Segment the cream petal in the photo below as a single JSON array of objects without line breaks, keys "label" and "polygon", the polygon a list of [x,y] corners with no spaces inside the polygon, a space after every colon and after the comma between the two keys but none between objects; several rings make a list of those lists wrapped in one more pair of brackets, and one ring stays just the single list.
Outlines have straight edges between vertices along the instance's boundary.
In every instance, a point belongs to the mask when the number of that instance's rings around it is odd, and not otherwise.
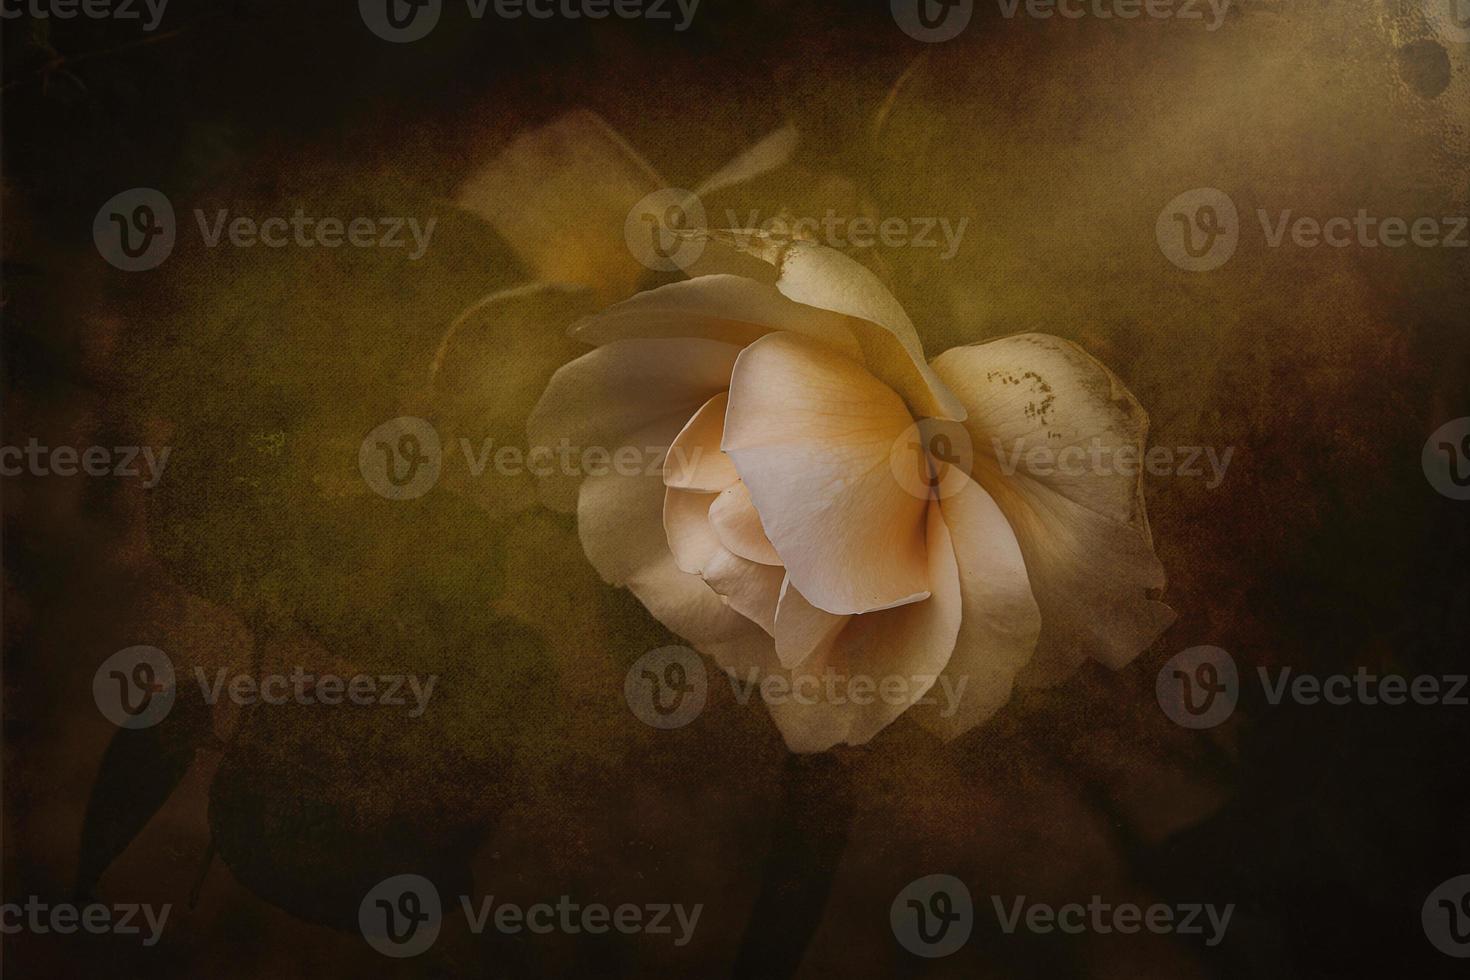
[{"label": "cream petal", "polygon": [[686,491],[670,487],[665,493],[663,512],[663,526],[669,547],[677,566],[683,571],[693,574],[699,574],[716,553],[724,549],[709,520],[710,507],[718,495]]},{"label": "cream petal", "polygon": [[733,463],[720,447],[728,398],[727,392],[720,392],[699,409],[674,440],[664,464],[664,481],[666,486],[706,493],[717,493],[737,482],[739,478]]},{"label": "cream petal", "polygon": [[883,283],[862,264],[836,250],[807,241],[798,241],[756,230],[692,231],[685,234],[705,242],[699,258],[684,271],[692,276],[728,273],[772,284],[785,297],[797,303],[845,315],[868,368],[900,394],[919,416],[958,420],[965,418],[965,407],[931,369],[911,320]]},{"label": "cream petal", "polygon": [[[1073,342],[1044,334],[1020,334],[976,345],[953,348],[935,359],[934,366],[969,409],[974,448],[1093,511],[1120,522],[1138,524],[1147,534],[1142,495],[1142,470],[1136,464],[1130,474],[1109,462],[1121,446],[1141,458],[1149,423],[1146,412],[1117,377]],[[1026,458],[1039,450],[1044,465],[1032,470]],[[1090,460],[1094,444],[1103,455],[1101,468]]]},{"label": "cream petal", "polygon": [[912,421],[900,398],[856,362],[796,334],[777,332],[760,339],[741,353],[732,376],[723,447],[731,455],[758,511],[766,534],[798,589],[816,607],[835,614],[861,613],[919,599],[929,591],[924,551],[926,500],[908,493],[892,475],[889,457]]},{"label": "cream petal", "polygon": [[[658,477],[609,474],[589,477],[580,486],[578,509],[578,533],[589,562],[609,585],[627,587],[652,614],[670,630],[725,669],[742,674],[776,668],[772,638],[749,619],[728,606],[700,576],[679,570],[662,532],[662,511],[666,490]],[[672,426],[649,434],[671,440],[677,430]]]},{"label": "cream petal", "polygon": [[[557,450],[565,441],[576,451],[599,446],[612,453],[624,445],[645,449],[652,444],[632,436],[653,425],[672,424],[671,440],[700,407],[727,385],[740,349],[732,345],[700,339],[624,340],[599,347],[556,371],[527,423],[530,451]],[[532,460],[527,464],[553,471],[539,479],[544,500],[553,507],[569,511],[576,500],[576,489],[582,478],[577,466],[564,467],[558,458],[552,465]]]},{"label": "cream petal", "polygon": [[[1118,379],[1073,343],[1046,335],[1026,334],[946,352],[935,360],[935,369],[966,403],[970,413],[966,426],[974,442],[976,480],[991,494],[1014,529],[1043,620],[1035,657],[1019,676],[1020,682],[1042,684],[1063,679],[1088,656],[1117,669],[1128,663],[1173,621],[1173,611],[1148,595],[1163,588],[1166,576],[1153,551],[1142,497],[1140,473],[1111,461],[1099,469],[1089,462],[1092,443],[1108,451],[1127,446],[1138,460],[1146,438],[1148,417]],[[1028,464],[1027,455],[1040,447],[1047,459],[1064,462],[1061,451],[1076,446],[1064,473]]]},{"label": "cream petal", "polygon": [[1015,535],[1000,508],[983,488],[967,478],[959,491],[943,498],[938,504],[952,540],[958,570],[962,617],[953,655],[941,675],[935,702],[913,708],[915,719],[944,739],[952,738],[985,721],[1010,699],[1016,673],[1031,659],[1041,627],[1041,615],[1031,589],[1023,556]]},{"label": "cream petal", "polygon": [[773,330],[788,330],[813,337],[858,359],[862,353],[847,316],[790,301],[771,284],[735,275],[710,275],[677,282],[640,293],[576,323],[570,331],[575,339],[596,345],[629,338],[676,337],[700,337],[744,346]]},{"label": "cream petal", "polygon": [[[837,744],[864,744],[928,693],[949,661],[960,630],[962,613],[958,570],[953,544],[939,508],[930,506],[926,522],[929,576],[934,594],[925,601],[851,618],[827,651],[813,657],[789,675],[795,691],[822,691],[816,698],[766,698],[773,717],[793,752],[823,751]],[[850,682],[857,677],[871,682],[876,693],[862,698]],[[885,696],[885,682],[902,685]],[[830,677],[836,697],[826,697]]]},{"label": "cream petal", "polygon": [[825,653],[836,640],[841,630],[853,617],[833,615],[811,605],[791,583],[788,575],[783,582],[774,622],[774,634],[777,657],[783,667],[789,669],[798,666],[814,654]]},{"label": "cream petal", "polygon": [[1003,480],[995,467],[982,464],[979,477],[1006,514],[1021,545],[1033,591],[1042,613],[1043,626],[1034,658],[1017,678],[1021,684],[1041,686],[1065,680],[1088,656],[1118,670],[1151,645],[1176,617],[1168,605],[1147,596],[1164,588],[1166,575],[1140,528],[1115,522],[1035,482]]},{"label": "cream petal", "polygon": [[725,549],[720,547],[706,563],[701,573],[706,583],[734,609],[757,624],[768,634],[774,634],[774,621],[782,582],[785,576],[783,569],[746,560]]},{"label": "cream petal", "polygon": [[764,532],[759,515],[744,484],[738,481],[720,493],[708,512],[709,520],[724,547],[745,559],[767,565],[782,565],[781,560]]},{"label": "cream petal", "polygon": [[598,115],[579,109],[517,136],[500,154],[474,175],[457,192],[456,203],[488,220],[539,280],[584,284],[597,290],[606,303],[631,294],[646,271],[626,246],[623,229],[629,212],[639,201],[664,185],[655,170]]}]

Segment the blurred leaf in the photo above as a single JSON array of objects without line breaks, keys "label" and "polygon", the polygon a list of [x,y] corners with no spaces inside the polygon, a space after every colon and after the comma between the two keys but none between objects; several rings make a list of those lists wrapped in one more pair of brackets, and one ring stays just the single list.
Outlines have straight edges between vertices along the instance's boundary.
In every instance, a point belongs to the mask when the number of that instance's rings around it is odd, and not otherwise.
[{"label": "blurred leaf", "polygon": [[[421,718],[408,716],[415,700],[405,687],[408,705],[258,705],[247,713],[211,788],[209,819],[219,853],[240,881],[263,898],[298,916],[342,929],[356,930],[358,903],[369,888],[390,874],[419,873],[433,880],[444,895],[468,894],[470,857],[519,792],[512,766],[523,743],[533,738],[552,681],[542,642],[530,631],[508,622],[467,631],[464,645],[449,643],[414,664],[419,670],[431,665],[439,678]],[[270,644],[266,669],[301,664],[310,673],[349,673],[323,648],[299,633]],[[384,628],[386,617],[376,617],[369,628]]]},{"label": "blurred leaf", "polygon": [[163,805],[186,774],[198,749],[212,742],[211,716],[195,685],[180,683],[177,687],[176,700],[169,714],[155,726],[139,729],[119,728],[107,747],[88,800],[82,831],[75,888],[78,897],[90,895],[107,869]]}]

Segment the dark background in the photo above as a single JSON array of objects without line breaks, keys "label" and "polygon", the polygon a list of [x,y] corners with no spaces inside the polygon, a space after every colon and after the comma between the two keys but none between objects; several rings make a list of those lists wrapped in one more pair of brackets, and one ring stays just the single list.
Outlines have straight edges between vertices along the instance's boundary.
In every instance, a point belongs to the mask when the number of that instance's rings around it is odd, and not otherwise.
[{"label": "dark background", "polygon": [[[3,959],[15,976],[636,975],[778,974],[1158,977],[1448,976],[1458,966],[1424,939],[1419,907],[1439,882],[1466,872],[1465,707],[1267,706],[1252,682],[1233,721],[1206,734],[1178,730],[1156,709],[1153,674],[1185,646],[1217,644],[1243,669],[1465,673],[1470,509],[1432,491],[1418,463],[1428,433],[1470,410],[1464,250],[1269,250],[1253,237],[1216,273],[1187,274],[1164,261],[1151,231],[1163,203],[1192,186],[1221,187],[1241,206],[1315,214],[1465,214],[1470,207],[1470,54],[1435,39],[1416,3],[1248,2],[1211,34],[1197,24],[1008,21],[984,3],[961,39],[926,47],[897,30],[885,4],[704,0],[688,33],[658,23],[470,21],[453,2],[428,40],[391,46],[366,31],[353,4],[171,2],[155,37],[114,21],[4,21],[4,443],[174,445],[164,483],[7,476],[4,488],[4,895],[174,903],[162,943],[149,950],[124,937],[6,936]],[[988,724],[945,746],[902,721],[866,747],[792,764],[762,708],[737,705],[720,684],[697,723],[672,733],[643,728],[621,704],[621,674],[641,652],[677,640],[585,566],[571,523],[500,491],[434,492],[411,507],[351,490],[362,433],[421,404],[418,377],[451,318],[481,295],[531,278],[484,221],[453,206],[454,189],[518,132],[577,106],[599,112],[673,184],[687,187],[785,120],[804,133],[799,160],[744,202],[771,215],[825,175],[854,185],[883,214],[969,217],[965,246],[951,263],[917,252],[864,256],[886,273],[933,357],[951,345],[1030,328],[1077,339],[1125,380],[1153,416],[1156,444],[1236,447],[1225,483],[1150,480],[1149,511],[1179,621],[1125,672],[1089,668],[1058,689],[1022,693]],[[318,663],[441,674],[443,696],[423,721],[283,709],[226,719],[185,704],[148,738],[119,747],[90,699],[91,674],[116,649],[152,642],[184,664]],[[704,902],[696,941],[678,950],[655,937],[442,938],[432,953],[403,964],[378,957],[352,929],[357,895],[387,872],[416,869],[509,901]],[[420,264],[376,253],[204,249],[183,229],[194,206],[259,213],[438,215],[435,245]],[[1236,903],[1227,940],[1001,935],[988,911],[989,894],[1082,902],[1096,892],[1115,900]],[[887,904],[911,878],[942,871],[965,879],[978,902],[976,935],[952,958],[920,962],[892,941]],[[180,246],[160,270],[128,275],[105,265],[91,245],[92,215],[118,190],[159,187],[180,213]],[[513,442],[548,370],[576,353],[559,339],[516,336],[486,365],[504,396],[475,431]],[[900,74],[923,56],[877,143],[863,129]]]}]

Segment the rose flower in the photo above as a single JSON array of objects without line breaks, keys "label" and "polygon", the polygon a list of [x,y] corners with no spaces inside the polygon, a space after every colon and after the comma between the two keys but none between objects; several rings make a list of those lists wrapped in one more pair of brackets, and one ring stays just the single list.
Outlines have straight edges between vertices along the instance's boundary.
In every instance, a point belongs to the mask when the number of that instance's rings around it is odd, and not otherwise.
[{"label": "rose flower", "polygon": [[[627,588],[667,627],[735,677],[781,675],[791,690],[831,691],[860,679],[899,696],[765,697],[774,721],[793,752],[865,743],[905,712],[944,738],[954,737],[985,720],[1008,700],[1014,683],[1055,684],[1089,657],[1120,669],[1156,638],[1174,616],[1156,597],[1165,577],[1152,548],[1137,467],[1015,466],[1016,459],[1082,459],[1093,447],[1142,453],[1148,417],[1117,378],[1073,343],[1043,334],[1020,334],[953,349],[927,363],[912,322],[881,282],[860,263],[820,245],[742,232],[708,235],[694,277],[636,295],[576,324],[572,334],[595,348],[556,372],[528,421],[531,444],[667,449],[661,474],[550,475],[541,484],[550,505],[576,513],[583,550],[606,582]],[[953,705],[925,695],[940,682],[962,694]]]}]

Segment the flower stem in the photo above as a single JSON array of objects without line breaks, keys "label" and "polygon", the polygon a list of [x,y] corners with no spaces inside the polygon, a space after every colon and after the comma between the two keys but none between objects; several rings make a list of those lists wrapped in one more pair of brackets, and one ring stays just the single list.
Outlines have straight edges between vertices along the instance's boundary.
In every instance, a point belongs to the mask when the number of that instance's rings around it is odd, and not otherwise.
[{"label": "flower stem", "polygon": [[792,755],[788,756],[782,776],[783,798],[776,820],[771,849],[766,857],[760,890],[732,972],[734,978],[785,978],[796,974],[811,938],[820,924],[835,875],[848,838],[853,811],[853,794],[849,770],[832,755]]}]

